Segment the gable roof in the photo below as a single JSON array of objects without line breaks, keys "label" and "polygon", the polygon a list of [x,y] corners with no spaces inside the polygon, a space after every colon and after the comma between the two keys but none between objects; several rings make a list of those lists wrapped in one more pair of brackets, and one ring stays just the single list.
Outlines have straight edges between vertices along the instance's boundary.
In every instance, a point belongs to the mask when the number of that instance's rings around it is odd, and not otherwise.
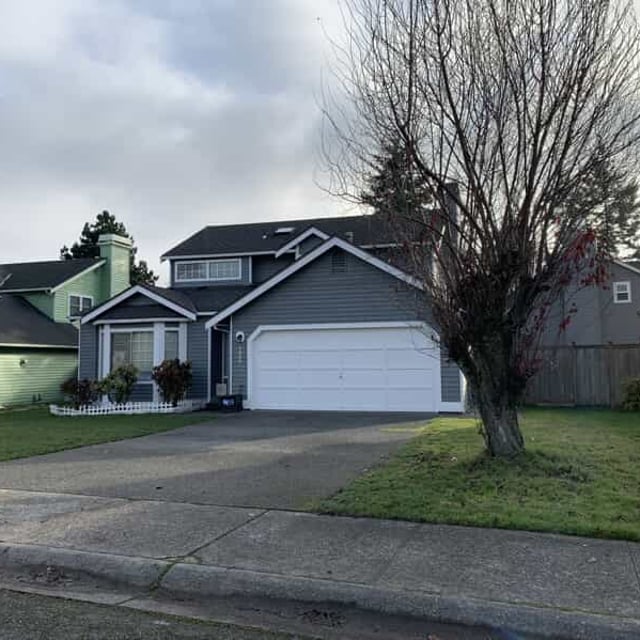
[{"label": "gable roof", "polygon": [[42,291],[53,289],[88,270],[93,269],[105,263],[104,259],[87,258],[85,259],[61,260],[52,261],[5,264],[0,265],[0,292],[6,292]]},{"label": "gable roof", "polygon": [[637,274],[640,274],[640,261],[630,260],[614,260],[615,264],[622,267],[627,269]]},{"label": "gable roof", "polygon": [[281,282],[295,273],[333,248],[339,248],[377,268],[416,288],[422,289],[423,285],[419,280],[399,269],[383,261],[369,253],[337,237],[332,237],[319,246],[285,268],[219,313],[212,317],[205,325],[207,329],[214,326],[271,289]]},{"label": "gable roof", "polygon": [[293,249],[296,248],[307,239],[313,235],[323,241],[328,239],[329,235],[315,227],[311,226],[281,247],[275,254],[276,258]]},{"label": "gable roof", "polygon": [[0,294],[0,345],[9,345],[27,347],[41,347],[78,349],[78,331],[73,325],[64,323],[57,323],[41,312],[19,295]]},{"label": "gable roof", "polygon": [[[233,256],[241,254],[274,254],[282,247],[308,229],[313,228],[329,236],[337,236],[345,238],[357,246],[371,246],[393,242],[393,237],[383,216],[372,214],[355,216],[262,222],[245,224],[207,226],[165,253],[161,259],[214,256]],[[276,233],[279,229],[288,231],[281,233]]]},{"label": "gable roof", "polygon": [[188,297],[179,291],[147,285],[135,285],[126,290],[100,305],[92,309],[82,316],[81,320],[81,324],[85,324],[90,321],[94,320],[107,311],[117,306],[129,298],[136,295],[140,294],[161,305],[191,320],[196,320],[196,310],[194,305]]}]

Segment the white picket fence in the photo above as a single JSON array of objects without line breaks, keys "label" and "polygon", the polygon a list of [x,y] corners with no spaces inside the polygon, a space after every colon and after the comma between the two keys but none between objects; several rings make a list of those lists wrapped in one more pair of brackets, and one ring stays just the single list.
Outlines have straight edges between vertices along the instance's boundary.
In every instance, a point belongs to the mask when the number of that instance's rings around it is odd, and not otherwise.
[{"label": "white picket fence", "polygon": [[50,413],[57,416],[93,416],[116,415],[161,414],[171,414],[186,413],[202,409],[207,404],[205,400],[190,399],[181,401],[174,407],[170,402],[128,402],[123,404],[105,403],[98,403],[90,405],[84,405],[78,408],[53,404],[49,406]]}]

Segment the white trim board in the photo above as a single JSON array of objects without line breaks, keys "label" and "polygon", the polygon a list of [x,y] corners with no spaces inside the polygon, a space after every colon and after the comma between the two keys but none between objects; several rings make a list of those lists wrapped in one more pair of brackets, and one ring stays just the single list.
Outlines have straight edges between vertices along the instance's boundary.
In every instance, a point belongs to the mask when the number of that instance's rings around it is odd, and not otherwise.
[{"label": "white trim board", "polygon": [[90,266],[66,280],[52,288],[49,290],[53,293],[64,286],[70,283],[90,272],[106,264],[106,259],[98,259],[96,263]]},{"label": "white trim board", "polygon": [[[188,310],[141,285],[135,285],[119,294],[97,307],[81,318],[81,324],[85,324],[98,317],[105,312],[136,294],[142,294],[157,303],[191,320],[196,320],[196,313]],[[147,323],[150,320],[146,319]]]},{"label": "white trim board", "polygon": [[414,287],[422,290],[423,286],[420,281],[401,270],[388,264],[372,255],[337,237],[332,237],[315,249],[305,255],[285,269],[281,271],[265,282],[210,319],[205,326],[209,328],[214,326],[257,298],[278,284],[333,248],[337,247],[404,282]]},{"label": "white trim board", "polygon": [[39,349],[43,348],[50,349],[73,350],[78,350],[78,346],[66,345],[37,344],[23,343],[19,344],[9,343],[0,343],[0,347],[5,348],[35,349]]},{"label": "white trim board", "polygon": [[622,261],[617,260],[613,260],[614,264],[621,267],[626,269],[638,275],[640,275],[640,270],[629,264]]},{"label": "white trim board", "polygon": [[292,239],[284,245],[275,253],[275,257],[278,258],[297,247],[301,243],[312,235],[317,237],[324,241],[326,241],[330,236],[324,232],[314,227],[310,227],[305,231]]}]

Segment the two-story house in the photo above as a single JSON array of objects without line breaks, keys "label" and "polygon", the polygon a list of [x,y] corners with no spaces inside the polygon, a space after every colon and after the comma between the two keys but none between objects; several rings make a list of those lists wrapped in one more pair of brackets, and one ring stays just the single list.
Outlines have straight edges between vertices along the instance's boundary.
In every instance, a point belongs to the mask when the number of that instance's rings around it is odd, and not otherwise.
[{"label": "two-story house", "polygon": [[83,315],[81,322],[80,351],[80,377],[100,378],[122,363],[133,363],[141,373],[134,400],[158,400],[158,391],[151,379],[152,368],[166,358],[189,359],[194,370],[190,398],[212,401],[225,394],[241,394],[249,408],[307,410],[454,411],[463,409],[463,380],[457,367],[442,356],[419,282],[389,259],[393,241],[379,216],[360,216],[206,227],[165,253],[170,269],[170,287],[133,286]]},{"label": "two-story house", "polygon": [[60,384],[76,373],[78,364],[78,318],[85,312],[129,287],[131,240],[119,236],[105,235],[99,238],[100,258],[5,264],[0,265],[0,406],[9,406],[57,399],[61,396]]}]

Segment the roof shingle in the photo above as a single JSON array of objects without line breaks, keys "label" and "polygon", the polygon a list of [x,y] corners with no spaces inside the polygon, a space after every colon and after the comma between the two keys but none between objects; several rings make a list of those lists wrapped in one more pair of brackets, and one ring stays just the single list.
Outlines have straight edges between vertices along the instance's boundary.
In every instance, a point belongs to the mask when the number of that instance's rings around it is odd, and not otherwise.
[{"label": "roof shingle", "polygon": [[64,348],[71,347],[78,348],[78,331],[74,326],[64,323],[56,323],[34,307],[19,295],[0,294],[0,344],[7,345],[51,346]]}]

